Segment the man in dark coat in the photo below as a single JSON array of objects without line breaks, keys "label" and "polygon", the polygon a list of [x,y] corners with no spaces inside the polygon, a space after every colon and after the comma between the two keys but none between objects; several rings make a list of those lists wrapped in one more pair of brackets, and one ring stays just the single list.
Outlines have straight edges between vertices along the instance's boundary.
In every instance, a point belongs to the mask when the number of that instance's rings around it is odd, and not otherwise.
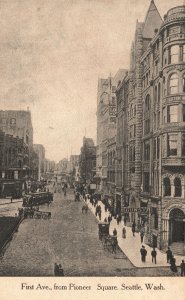
[{"label": "man in dark coat", "polygon": [[180,265],[181,272],[181,276],[185,276],[185,263],[183,259]]},{"label": "man in dark coat", "polygon": [[172,255],[172,252],[168,246],[168,250],[166,251],[167,257],[167,263],[169,263],[171,259]]},{"label": "man in dark coat", "polygon": [[154,247],[152,251],[151,250],[152,262],[155,262],[156,265],[157,262],[156,261],[157,253]]},{"label": "man in dark coat", "polygon": [[146,261],[147,249],[146,251],[145,246],[142,245],[142,248],[140,249],[141,257],[141,261],[144,262]]},{"label": "man in dark coat", "polygon": [[135,220],[132,224],[132,231],[134,237],[135,235],[135,229],[136,227]]}]

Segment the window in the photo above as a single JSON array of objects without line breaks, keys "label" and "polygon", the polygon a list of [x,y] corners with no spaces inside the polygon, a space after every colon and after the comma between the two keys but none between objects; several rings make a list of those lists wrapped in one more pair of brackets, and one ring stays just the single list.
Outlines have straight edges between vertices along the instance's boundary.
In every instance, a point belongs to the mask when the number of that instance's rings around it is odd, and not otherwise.
[{"label": "window", "polygon": [[158,87],[158,103],[160,103],[161,91],[161,84],[159,82]]},{"label": "window", "polygon": [[148,112],[150,109],[150,95],[147,95],[145,101],[145,112]]},{"label": "window", "polygon": [[185,45],[183,45],[183,60],[185,63]]},{"label": "window", "polygon": [[167,122],[169,123],[173,123],[178,122],[178,105],[171,105],[173,106],[168,106]]},{"label": "window", "polygon": [[164,191],[164,196],[171,196],[171,186],[170,179],[167,177],[163,179]]},{"label": "window", "polygon": [[172,74],[169,81],[169,93],[172,94],[178,93],[178,75],[176,74]]},{"label": "window", "polygon": [[160,137],[157,137],[157,159],[159,159],[160,153]]},{"label": "window", "polygon": [[183,92],[185,92],[185,73],[183,76]]},{"label": "window", "polygon": [[156,139],[154,139],[153,142],[153,158],[155,161],[156,157]]},{"label": "window", "polygon": [[157,86],[155,86],[154,93],[154,104],[156,107],[157,101]]},{"label": "window", "polygon": [[136,131],[136,125],[134,124],[130,126],[130,138],[131,138],[135,137]]},{"label": "window", "polygon": [[144,160],[146,161],[150,160],[150,141],[145,141],[144,144]]},{"label": "window", "polygon": [[167,108],[163,107],[163,124],[167,123],[166,122],[166,109]]},{"label": "window", "polygon": [[160,124],[160,111],[158,111],[157,116],[157,120],[158,118],[157,123],[157,128],[159,128]]},{"label": "window", "polygon": [[170,62],[171,64],[176,63],[179,61],[179,46],[177,45],[175,45],[171,47],[170,52]]},{"label": "window", "polygon": [[182,134],[182,156],[185,156],[185,134]]},{"label": "window", "polygon": [[143,175],[143,188],[144,192],[149,192],[150,188],[149,186],[150,178],[150,173],[148,172],[144,172]]},{"label": "window", "polygon": [[174,180],[175,194],[174,196],[177,197],[181,197],[182,190],[181,189],[181,182],[180,178],[176,177]]},{"label": "window", "polygon": [[177,134],[170,134],[172,135],[168,135],[168,156],[177,156]]},{"label": "window", "polygon": [[144,121],[144,134],[146,134],[150,133],[150,119],[148,119]]}]

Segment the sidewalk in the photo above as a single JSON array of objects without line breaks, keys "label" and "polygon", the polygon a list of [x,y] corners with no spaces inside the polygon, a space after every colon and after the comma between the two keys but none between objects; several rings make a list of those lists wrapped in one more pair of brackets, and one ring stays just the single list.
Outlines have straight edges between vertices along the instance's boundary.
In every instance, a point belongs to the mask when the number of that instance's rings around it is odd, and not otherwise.
[{"label": "sidewalk", "polygon": [[22,198],[17,199],[13,199],[11,203],[11,198],[0,198],[0,205],[10,204],[20,202],[22,202]]},{"label": "sidewalk", "polygon": [[[143,268],[147,268],[149,267],[153,268],[160,267],[167,267],[171,266],[166,262],[166,253],[161,252],[159,249],[156,249],[157,253],[157,264],[152,263],[152,259],[151,254],[152,248],[147,245],[144,243],[141,244],[140,235],[139,233],[135,233],[135,237],[134,238],[131,229],[131,227],[125,226],[126,230],[126,239],[122,239],[122,229],[124,226],[123,220],[118,226],[116,219],[113,218],[110,224],[109,232],[111,235],[115,227],[117,231],[118,240],[118,244],[121,249],[135,267]],[[98,205],[100,205],[102,210],[102,211],[101,219],[102,221],[109,216],[109,211],[105,212],[104,204],[100,201],[98,201]],[[146,262],[144,264],[141,260],[140,250],[142,245],[144,245],[147,252]],[[176,264],[178,267],[181,263],[182,259],[185,259],[185,257],[183,256],[174,256],[176,260]],[[91,203],[87,199],[87,203],[90,209],[95,216],[95,207],[91,205]],[[99,220],[98,215],[97,218],[98,222]]]}]

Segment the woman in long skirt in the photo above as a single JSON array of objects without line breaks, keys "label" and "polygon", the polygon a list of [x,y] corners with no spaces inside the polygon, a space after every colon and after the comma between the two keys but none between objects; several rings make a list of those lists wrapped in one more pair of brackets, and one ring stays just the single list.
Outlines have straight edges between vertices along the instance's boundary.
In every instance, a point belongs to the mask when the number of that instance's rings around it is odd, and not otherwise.
[{"label": "woman in long skirt", "polygon": [[126,231],[125,227],[123,227],[122,232],[122,238],[126,238]]}]

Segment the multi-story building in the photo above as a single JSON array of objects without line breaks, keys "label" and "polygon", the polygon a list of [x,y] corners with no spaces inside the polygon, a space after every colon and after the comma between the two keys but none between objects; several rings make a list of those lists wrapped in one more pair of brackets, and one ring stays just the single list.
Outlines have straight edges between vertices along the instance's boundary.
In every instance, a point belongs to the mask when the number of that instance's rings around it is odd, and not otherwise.
[{"label": "multi-story building", "polygon": [[115,170],[116,146],[116,95],[115,93],[118,82],[124,78],[126,70],[120,69],[114,77],[110,77],[106,79],[99,79],[98,83],[97,106],[97,151],[96,174],[96,178],[99,178],[99,189],[103,191],[104,194],[107,194],[114,199],[115,197]]},{"label": "multi-story building", "polygon": [[40,180],[42,176],[42,175],[44,172],[44,167],[45,153],[45,149],[43,145],[41,144],[35,144],[34,143],[33,148],[38,157],[39,162],[38,169],[38,180]]},{"label": "multi-story building", "polygon": [[141,200],[145,199],[150,210],[147,233],[148,243],[165,249],[170,244],[173,251],[179,251],[183,252],[185,240],[185,229],[184,225],[185,213],[185,192],[184,188],[185,174],[185,88],[185,6],[180,6],[169,10],[164,17],[164,20],[159,29],[155,31],[155,34],[142,57],[141,61],[143,68],[143,87],[142,91],[143,107],[143,131],[142,148],[143,152],[142,163],[142,189]]},{"label": "multi-story building", "polygon": [[123,79],[123,80],[119,82],[116,90],[117,106],[117,120],[116,143],[116,152],[117,156],[115,162],[115,171],[116,191],[116,195],[115,210],[117,214],[124,213],[121,208],[128,206],[128,189],[129,185],[128,168],[128,127],[128,104],[129,82],[128,71]]},{"label": "multi-story building", "polygon": [[2,111],[1,109],[0,114],[0,129],[7,134],[11,135],[15,137],[23,138],[24,143],[31,147],[33,146],[33,130],[31,118],[31,113],[29,110],[25,111],[19,110],[21,111],[12,110]]},{"label": "multi-story building", "polygon": [[81,150],[79,158],[79,171],[81,183],[88,184],[94,182],[94,177],[96,173],[96,147],[94,144],[93,139],[84,137],[83,140],[83,145],[81,148]]},{"label": "multi-story building", "polygon": [[131,51],[131,61],[129,73],[118,86],[116,91],[117,99],[117,129],[116,150],[117,154],[116,175],[116,198],[120,192],[122,199],[122,213],[127,215],[130,222],[135,221],[138,229],[145,225],[145,243],[164,249],[170,245],[174,253],[183,253],[185,241],[185,229],[184,225],[185,213],[185,191],[184,187],[185,177],[185,59],[185,6],[176,7],[169,10],[162,20],[153,0],[151,2],[144,23],[137,22],[134,42]]}]

